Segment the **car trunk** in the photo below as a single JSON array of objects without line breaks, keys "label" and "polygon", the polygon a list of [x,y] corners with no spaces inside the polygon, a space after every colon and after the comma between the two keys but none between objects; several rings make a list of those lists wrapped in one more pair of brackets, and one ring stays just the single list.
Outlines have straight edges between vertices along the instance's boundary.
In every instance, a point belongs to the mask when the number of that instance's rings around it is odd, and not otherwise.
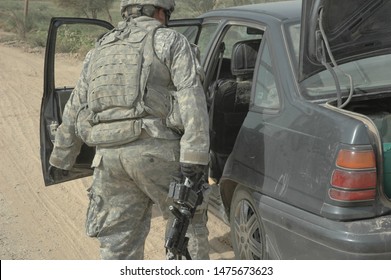
[{"label": "car trunk", "polygon": [[[342,110],[352,112],[366,116],[371,120],[376,128],[378,133],[374,133],[379,136],[378,142],[382,148],[382,150],[377,152],[378,156],[382,158],[383,168],[380,172],[383,173],[383,191],[390,201],[391,197],[391,96],[383,96],[379,98],[367,98],[369,97],[352,99]],[[329,101],[328,105],[336,106],[337,101]],[[353,117],[358,115],[351,114]]]}]

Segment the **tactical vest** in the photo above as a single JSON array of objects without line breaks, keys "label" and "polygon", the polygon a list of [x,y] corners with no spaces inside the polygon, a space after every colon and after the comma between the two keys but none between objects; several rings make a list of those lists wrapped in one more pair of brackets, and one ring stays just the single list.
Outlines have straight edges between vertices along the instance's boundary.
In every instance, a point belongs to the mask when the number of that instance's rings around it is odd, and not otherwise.
[{"label": "tactical vest", "polygon": [[79,112],[77,120],[76,131],[87,145],[94,146],[112,146],[119,145],[134,141],[140,136],[144,117],[153,117],[165,120],[171,111],[172,104],[171,95],[168,89],[172,88],[170,73],[165,64],[161,62],[155,54],[154,45],[154,36],[156,28],[150,30],[132,25],[120,30],[115,29],[107,34],[98,42],[90,62],[88,80],[89,84],[87,102]]}]

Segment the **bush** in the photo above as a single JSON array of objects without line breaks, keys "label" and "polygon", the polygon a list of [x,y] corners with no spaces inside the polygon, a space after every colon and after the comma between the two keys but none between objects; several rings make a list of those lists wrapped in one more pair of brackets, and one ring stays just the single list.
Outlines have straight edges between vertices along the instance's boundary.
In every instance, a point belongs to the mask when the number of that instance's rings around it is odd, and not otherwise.
[{"label": "bush", "polygon": [[[34,0],[30,0],[28,16],[26,22],[24,19],[24,6],[25,0],[0,0],[0,29],[9,32],[15,33],[19,38],[19,40],[26,41],[31,47],[45,47],[48,27],[52,17],[67,16],[75,16],[74,12],[70,9],[60,7],[56,4],[57,0],[48,0],[44,1]],[[93,34],[91,34],[91,38],[84,39],[77,30],[68,30],[61,33],[62,37],[58,42],[57,46],[59,51],[66,53],[79,53],[82,58],[89,49],[93,47],[91,43]],[[189,8],[189,2],[200,4],[199,0],[177,0],[177,5],[175,13],[173,14],[174,18],[184,18],[197,16],[193,10]],[[120,20],[119,7],[119,0],[114,2],[112,9],[110,9],[110,13],[113,17],[114,26]],[[215,0],[216,7],[220,7],[233,5],[234,0]],[[276,1],[278,0],[242,0],[243,3]],[[102,19],[107,20],[107,15],[101,12],[97,17]],[[15,42],[15,37],[2,37],[2,41],[9,39]]]},{"label": "bush", "polygon": [[26,38],[27,42],[30,46],[34,48],[36,47],[40,47],[44,48],[46,45],[47,37],[47,33],[46,31],[38,30],[33,31],[35,32],[31,32],[27,34]]}]

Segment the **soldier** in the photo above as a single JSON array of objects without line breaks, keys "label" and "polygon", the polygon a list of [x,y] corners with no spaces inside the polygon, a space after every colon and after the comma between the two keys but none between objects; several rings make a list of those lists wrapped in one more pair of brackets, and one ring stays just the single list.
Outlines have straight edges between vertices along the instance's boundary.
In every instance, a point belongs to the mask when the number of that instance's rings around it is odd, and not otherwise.
[{"label": "soldier", "polygon": [[[183,176],[191,178],[198,174],[208,162],[209,136],[208,118],[205,97],[200,80],[199,65],[191,46],[183,35],[165,27],[175,6],[174,0],[121,0],[121,13],[124,20],[117,27],[100,38],[95,48],[87,54],[79,80],[64,110],[63,121],[57,131],[54,148],[49,160],[54,172],[71,169],[83,143],[96,147],[96,154],[91,165],[94,169],[93,182],[89,191],[90,203],[87,213],[86,230],[88,236],[95,237],[100,241],[100,251],[102,259],[143,259],[145,240],[150,229],[152,205],[156,204],[165,218],[169,217],[167,197],[170,180]],[[206,209],[202,209],[196,212],[188,231],[190,256],[194,259],[209,259],[209,251]]]}]

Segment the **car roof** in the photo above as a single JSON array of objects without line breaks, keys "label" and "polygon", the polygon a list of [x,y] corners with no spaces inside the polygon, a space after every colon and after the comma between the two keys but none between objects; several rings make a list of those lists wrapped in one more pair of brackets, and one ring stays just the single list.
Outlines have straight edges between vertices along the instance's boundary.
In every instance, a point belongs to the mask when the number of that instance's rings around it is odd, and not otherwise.
[{"label": "car roof", "polygon": [[285,1],[264,3],[248,5],[231,7],[212,10],[202,15],[201,17],[227,16],[228,17],[244,17],[249,19],[256,20],[259,18],[259,14],[267,15],[281,21],[298,18],[301,16],[302,1],[298,0],[292,0],[290,1]]}]

